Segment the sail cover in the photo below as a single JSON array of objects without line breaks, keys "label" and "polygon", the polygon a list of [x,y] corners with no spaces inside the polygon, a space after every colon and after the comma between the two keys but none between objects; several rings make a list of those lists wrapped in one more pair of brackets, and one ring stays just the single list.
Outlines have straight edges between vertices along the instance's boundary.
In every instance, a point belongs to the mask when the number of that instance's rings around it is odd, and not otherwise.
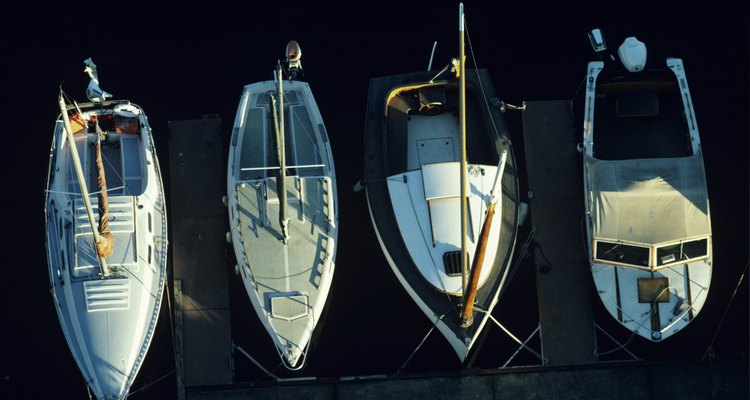
[{"label": "sail cover", "polygon": [[101,139],[96,143],[96,161],[97,175],[98,201],[99,223],[98,229],[100,236],[100,241],[96,245],[97,253],[99,257],[107,257],[112,254],[114,246],[114,237],[111,232],[108,222],[109,206],[106,178],[102,159],[101,144]]},{"label": "sail cover", "polygon": [[589,181],[591,206],[590,210],[593,219],[594,237],[600,239],[620,240],[651,245],[683,239],[710,235],[710,219],[704,169],[701,154],[688,157],[605,161],[587,157],[586,161],[589,171]]}]

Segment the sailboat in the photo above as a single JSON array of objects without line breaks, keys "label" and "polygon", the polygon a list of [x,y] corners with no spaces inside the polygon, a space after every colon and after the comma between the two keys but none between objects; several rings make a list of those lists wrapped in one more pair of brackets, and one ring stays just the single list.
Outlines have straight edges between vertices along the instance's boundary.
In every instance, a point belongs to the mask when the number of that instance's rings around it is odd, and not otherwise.
[{"label": "sailboat", "polygon": [[[601,57],[607,61],[591,61],[587,66],[582,150],[584,171],[585,217],[589,261],[594,282],[603,305],[618,322],[635,334],[654,342],[663,340],[684,329],[700,313],[708,294],[712,270],[712,236],[708,194],[700,138],[683,62],[678,58],[667,58],[655,67],[646,68],[646,45],[633,36],[624,40],[617,53],[622,65],[617,65],[615,56]],[[588,35],[597,53],[604,54],[607,46],[600,29],[595,29]]]},{"label": "sailboat", "polygon": [[[518,229],[518,181],[515,161],[508,131],[488,73],[485,69],[466,70],[464,51],[464,16],[462,3],[460,9],[460,56],[438,73],[427,71],[373,78],[369,87],[365,141],[365,185],[370,216],[383,252],[395,275],[414,301],[448,341],[461,361],[465,361],[497,302],[510,268]],[[458,76],[442,78],[452,65]]]},{"label": "sailboat", "polygon": [[140,107],[126,100],[107,100],[112,95],[100,89],[96,66],[90,58],[84,62],[91,79],[87,92],[89,103],[69,103],[61,90],[59,100],[60,115],[56,123],[51,148],[45,197],[46,243],[51,291],[62,329],[72,354],[91,392],[99,399],[125,399],[145,358],[156,327],[166,280],[167,244],[167,220],[163,185],[151,130],[146,115]]},{"label": "sailboat", "polygon": [[331,287],[335,267],[336,245],[338,233],[338,211],[335,169],[329,139],[320,113],[308,83],[298,80],[302,76],[301,49],[295,40],[287,44],[287,58],[284,63],[278,63],[272,80],[249,84],[243,89],[234,123],[228,160],[227,183],[230,232],[240,274],[255,311],[271,338],[284,366],[291,371],[304,368],[307,352],[315,329],[322,315]]}]

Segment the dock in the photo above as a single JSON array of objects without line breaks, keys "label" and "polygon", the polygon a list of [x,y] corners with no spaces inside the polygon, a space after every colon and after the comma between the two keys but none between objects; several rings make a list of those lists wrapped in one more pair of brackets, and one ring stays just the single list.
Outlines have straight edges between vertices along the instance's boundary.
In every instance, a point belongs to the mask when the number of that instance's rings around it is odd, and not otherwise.
[{"label": "dock", "polygon": [[226,193],[226,167],[220,118],[207,117],[200,120],[169,121],[169,199],[175,318],[175,358],[179,399],[184,399],[186,391],[193,387],[229,384],[233,383],[229,290],[225,235],[228,230],[226,210],[222,203],[222,195]]},{"label": "dock", "polygon": [[576,138],[570,100],[525,102],[526,108],[522,114],[523,131],[530,204],[531,221],[536,229],[534,252],[536,275],[542,351],[550,366],[587,364],[596,362],[595,335],[591,301],[592,281],[587,264],[582,220],[584,207],[582,183],[582,174],[576,163],[580,156],[576,149]]},{"label": "dock", "polygon": [[[486,400],[522,398],[573,400],[581,398],[687,400],[748,397],[748,367],[746,354],[704,361],[682,360],[607,362],[597,360],[594,318],[592,314],[592,283],[587,266],[581,224],[583,213],[582,189],[575,132],[569,101],[528,101],[522,115],[524,147],[528,177],[530,217],[535,230],[534,264],[536,277],[542,353],[547,362],[542,365],[413,373],[385,371],[381,374],[360,376],[321,376],[308,379],[277,379],[269,377],[244,382],[235,375],[235,362],[248,364],[241,353],[232,351],[233,340],[230,319],[230,283],[232,262],[227,258],[225,234],[228,230],[226,209],[220,200],[226,191],[226,151],[222,141],[221,122],[217,117],[170,122],[168,187],[174,294],[175,355],[178,399],[230,399],[279,400],[304,398],[325,400],[430,398],[435,400],[463,398]],[[237,318],[234,328],[240,327],[242,318]],[[336,347],[333,351],[350,351]],[[367,359],[353,361],[367,363]]]},{"label": "dock", "polygon": [[742,399],[748,397],[747,378],[748,368],[746,359],[732,359],[708,363],[689,362],[679,363],[609,364],[586,368],[545,368],[521,371],[510,369],[437,376],[421,376],[381,379],[369,379],[335,380],[300,383],[281,383],[270,386],[256,386],[212,387],[195,394],[192,398],[203,400],[244,399],[263,400],[295,400],[300,398],[320,400],[379,400],[420,399],[427,398],[437,400],[471,399],[482,400],[524,399],[556,399],[560,400],[599,399],[621,400],[644,399],[677,400]]}]

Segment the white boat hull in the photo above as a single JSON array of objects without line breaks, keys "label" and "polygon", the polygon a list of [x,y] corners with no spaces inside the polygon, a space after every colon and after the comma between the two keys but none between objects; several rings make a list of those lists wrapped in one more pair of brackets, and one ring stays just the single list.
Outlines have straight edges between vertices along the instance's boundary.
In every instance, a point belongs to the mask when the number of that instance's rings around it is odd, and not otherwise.
[{"label": "white boat hull", "polygon": [[706,300],[711,280],[713,257],[709,206],[700,140],[682,60],[669,58],[663,71],[620,76],[598,82],[606,64],[598,61],[589,63],[585,101],[583,145],[584,191],[586,210],[587,249],[594,283],[605,308],[624,327],[650,341],[661,341],[684,329],[700,312]]},{"label": "white boat hull", "polygon": [[480,234],[487,217],[493,186],[496,205],[477,282],[476,300],[469,318],[474,322],[463,326],[462,307],[461,225],[460,136],[457,109],[458,88],[453,81],[431,81],[430,72],[388,76],[371,80],[368,103],[368,116],[365,140],[365,169],[368,208],[375,232],[388,263],[401,284],[417,305],[448,341],[461,362],[466,362],[503,290],[511,265],[518,226],[518,185],[515,162],[503,117],[497,109],[490,107],[487,102],[494,95],[487,71],[468,71],[467,108],[469,112],[467,135],[467,224],[466,249],[470,264],[477,250]]},{"label": "white boat hull", "polygon": [[270,336],[286,368],[293,370],[303,368],[308,348],[327,301],[335,268],[336,243],[338,233],[336,180],[331,150],[321,116],[308,85],[298,81],[284,81],[285,97],[287,168],[296,172],[286,175],[286,182],[289,237],[285,244],[280,223],[281,204],[277,154],[274,148],[274,131],[268,122],[272,120],[267,93],[275,91],[275,82],[262,82],[246,86],[237,113],[228,163],[227,202],[232,242],[243,283],[256,313]]},{"label": "white boat hull", "polygon": [[[124,134],[110,132],[113,141],[104,153],[105,162],[116,171],[109,183],[110,225],[115,241],[114,252],[107,259],[111,272],[109,276],[102,278],[93,246],[93,237],[70,161],[69,151],[61,121],[57,123],[52,147],[45,210],[46,222],[46,241],[51,291],[64,335],[88,386],[97,398],[125,399],[145,357],[155,331],[166,281],[167,245],[167,223],[163,187],[150,129],[145,114],[138,116],[139,132]],[[86,170],[91,170],[92,148],[85,144],[91,137],[79,132],[76,136],[77,150]],[[99,111],[81,106],[85,114],[94,115]],[[93,207],[97,205],[96,195],[90,195]]]}]

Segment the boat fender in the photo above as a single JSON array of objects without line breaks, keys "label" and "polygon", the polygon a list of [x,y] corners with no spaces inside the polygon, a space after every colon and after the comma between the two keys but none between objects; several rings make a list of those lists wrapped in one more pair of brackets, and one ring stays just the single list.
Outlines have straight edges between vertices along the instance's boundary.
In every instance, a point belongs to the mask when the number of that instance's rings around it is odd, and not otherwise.
[{"label": "boat fender", "polygon": [[115,115],[126,118],[135,118],[141,114],[141,110],[138,108],[130,104],[120,104],[114,107],[114,111]]}]

